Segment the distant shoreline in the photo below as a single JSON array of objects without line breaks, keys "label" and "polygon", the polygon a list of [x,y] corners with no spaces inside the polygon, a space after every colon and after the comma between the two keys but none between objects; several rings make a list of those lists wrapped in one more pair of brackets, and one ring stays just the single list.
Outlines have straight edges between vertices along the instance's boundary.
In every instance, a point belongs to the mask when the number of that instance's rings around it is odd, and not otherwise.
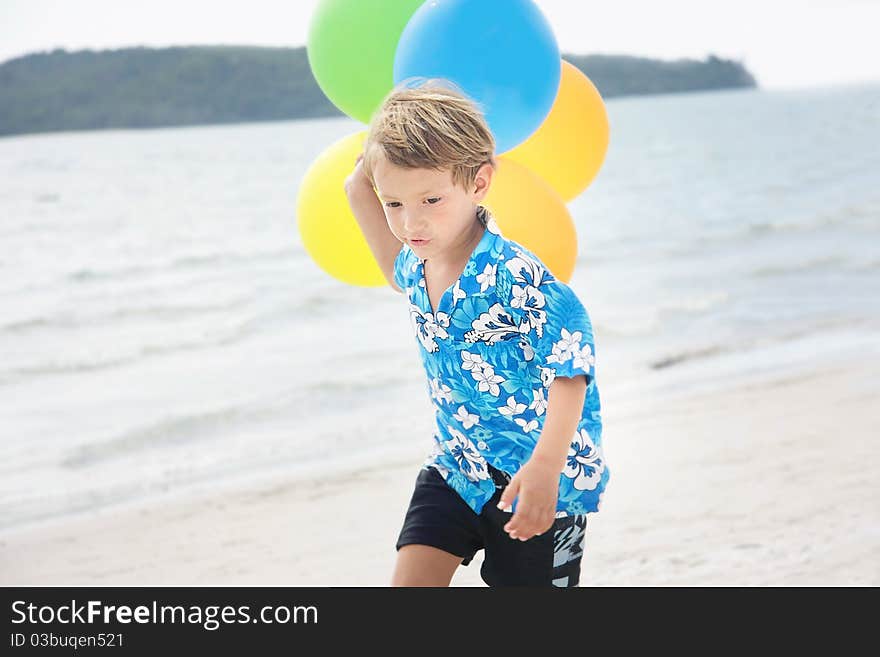
[{"label": "distant shoreline", "polygon": [[[67,51],[62,49],[17,57],[0,64],[0,136],[73,130],[128,129],[255,122],[345,116],[325,96],[311,74],[305,47],[285,48],[222,46],[181,47]],[[564,59],[582,70],[598,88],[604,99],[627,96],[758,87],[754,77],[740,62],[709,56],[704,60],[683,59],[672,61],[617,55],[562,55]]]}]

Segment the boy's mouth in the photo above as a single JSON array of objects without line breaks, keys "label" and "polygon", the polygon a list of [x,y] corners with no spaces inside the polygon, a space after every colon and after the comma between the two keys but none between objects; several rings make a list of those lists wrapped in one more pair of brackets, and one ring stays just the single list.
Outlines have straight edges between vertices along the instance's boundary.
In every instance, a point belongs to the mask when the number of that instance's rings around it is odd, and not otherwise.
[{"label": "boy's mouth", "polygon": [[410,239],[410,243],[415,246],[423,246],[430,242],[430,240],[428,239]]}]

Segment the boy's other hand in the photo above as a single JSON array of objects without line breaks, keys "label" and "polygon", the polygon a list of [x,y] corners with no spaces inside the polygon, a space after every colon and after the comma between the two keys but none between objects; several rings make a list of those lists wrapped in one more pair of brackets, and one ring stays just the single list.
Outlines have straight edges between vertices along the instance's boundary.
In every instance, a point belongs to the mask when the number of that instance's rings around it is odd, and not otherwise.
[{"label": "boy's other hand", "polygon": [[368,188],[372,190],[372,184],[363,170],[362,162],[363,158],[363,152],[357,157],[354,169],[344,181],[344,186],[347,192],[356,189]]},{"label": "boy's other hand", "polygon": [[510,521],[503,527],[508,532],[511,538],[525,541],[550,529],[554,524],[557,503],[560,473],[548,462],[530,459],[513,477],[502,492],[498,507],[504,510],[512,506],[514,500],[518,498],[517,509]]}]

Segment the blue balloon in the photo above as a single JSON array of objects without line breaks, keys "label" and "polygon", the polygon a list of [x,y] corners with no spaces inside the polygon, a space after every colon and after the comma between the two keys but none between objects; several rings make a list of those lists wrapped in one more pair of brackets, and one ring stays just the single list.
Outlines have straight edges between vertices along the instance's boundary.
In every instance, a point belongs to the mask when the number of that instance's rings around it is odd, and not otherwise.
[{"label": "blue balloon", "polygon": [[395,54],[393,76],[395,85],[413,78],[443,78],[454,82],[463,92],[480,105],[496,141],[496,154],[502,154],[526,140],[541,124],[549,113],[557,94],[561,77],[561,59],[555,36],[549,23],[532,0],[429,0],[416,10],[401,34]]}]

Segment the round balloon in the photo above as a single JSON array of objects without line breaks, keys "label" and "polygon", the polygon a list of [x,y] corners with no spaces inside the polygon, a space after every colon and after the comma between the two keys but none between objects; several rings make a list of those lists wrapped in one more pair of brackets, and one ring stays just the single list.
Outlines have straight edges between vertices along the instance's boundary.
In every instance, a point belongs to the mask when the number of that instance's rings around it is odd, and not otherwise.
[{"label": "round balloon", "polygon": [[381,286],[387,283],[351,211],[344,189],[344,182],[354,168],[357,157],[362,151],[366,132],[362,131],[338,140],[317,157],[306,173],[299,188],[297,200],[297,222],[303,245],[309,255],[324,271],[343,282],[361,286]]},{"label": "round balloon", "polygon": [[609,124],[606,109],[598,90],[585,74],[569,62],[563,61],[561,82],[558,95],[545,121],[526,141],[504,155],[504,156],[528,167],[551,185],[566,202],[572,200],[586,189],[596,176],[604,160],[609,142]]},{"label": "round balloon", "polygon": [[399,37],[408,20],[421,4],[423,0],[321,0],[312,16],[307,36],[307,54],[312,73],[322,91],[335,106],[352,118],[368,123],[373,113],[393,86],[393,60]]},{"label": "round balloon", "polygon": [[575,227],[567,208],[559,195],[542,179],[522,165],[505,157],[498,157],[498,166],[483,204],[491,211],[499,228],[505,237],[519,243],[537,256],[558,279],[569,282],[575,267],[578,245]]},{"label": "round balloon", "polygon": [[452,81],[467,95],[479,104],[496,141],[496,153],[503,153],[519,144],[535,131],[547,116],[557,94],[560,80],[560,57],[557,43],[550,25],[533,0],[506,0],[502,2],[488,2],[484,0],[432,0],[423,4],[412,16],[400,36],[394,60],[393,75],[395,85],[412,78],[440,78]]}]

